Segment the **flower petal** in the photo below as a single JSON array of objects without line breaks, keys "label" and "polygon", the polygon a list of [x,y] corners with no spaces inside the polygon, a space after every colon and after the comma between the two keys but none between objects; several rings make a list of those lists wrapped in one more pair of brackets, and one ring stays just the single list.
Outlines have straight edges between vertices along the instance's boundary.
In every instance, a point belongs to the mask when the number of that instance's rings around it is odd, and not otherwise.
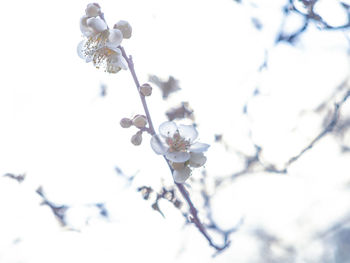
[{"label": "flower petal", "polygon": [[193,144],[192,144],[189,150],[191,152],[199,153],[202,152],[207,151],[207,150],[210,146],[209,144],[201,143],[197,142]]},{"label": "flower petal", "polygon": [[87,20],[87,26],[91,28],[94,32],[95,33],[99,33],[105,31],[107,29],[107,25],[106,24],[101,18],[97,17],[93,17],[88,19]]},{"label": "flower petal", "polygon": [[87,22],[87,20],[90,18],[87,16],[83,16],[80,20],[80,29],[84,36],[88,37],[91,36],[92,32],[92,30],[88,27]]},{"label": "flower petal", "polygon": [[169,152],[165,155],[167,159],[173,162],[178,162],[176,163],[185,162],[190,159],[190,154],[187,152]]},{"label": "flower petal", "polygon": [[192,125],[179,125],[178,128],[180,135],[186,139],[186,140],[190,140],[190,142],[192,142],[198,137],[198,133],[194,126]]},{"label": "flower petal", "polygon": [[86,61],[86,63],[88,63],[92,61],[92,57],[85,54],[84,51],[84,46],[86,42],[84,40],[80,42],[77,47],[77,52],[78,56]]},{"label": "flower petal", "polygon": [[170,121],[162,123],[159,127],[159,131],[160,135],[167,137],[172,137],[177,130],[178,129],[176,124],[174,122]]},{"label": "flower petal", "polygon": [[123,35],[121,31],[118,29],[109,29],[108,44],[109,45],[112,47],[118,47],[121,43],[123,39]]},{"label": "flower petal", "polygon": [[85,60],[86,57],[84,53],[83,52],[83,48],[85,44],[85,41],[81,41],[81,43],[80,41],[77,47],[77,53],[79,57]]},{"label": "flower petal", "polygon": [[166,143],[165,142],[163,137],[156,134],[154,135],[153,135],[150,142],[151,144],[151,146],[155,153],[161,155],[165,155],[167,153],[168,149],[168,147]]},{"label": "flower petal", "polygon": [[183,183],[188,179],[191,174],[191,169],[189,167],[185,167],[182,169],[178,170],[174,170],[173,175],[174,181],[177,183]]},{"label": "flower petal", "polygon": [[189,165],[192,167],[197,168],[203,166],[206,162],[207,158],[205,157],[203,153],[199,153],[191,152],[190,154],[191,156],[189,160]]}]

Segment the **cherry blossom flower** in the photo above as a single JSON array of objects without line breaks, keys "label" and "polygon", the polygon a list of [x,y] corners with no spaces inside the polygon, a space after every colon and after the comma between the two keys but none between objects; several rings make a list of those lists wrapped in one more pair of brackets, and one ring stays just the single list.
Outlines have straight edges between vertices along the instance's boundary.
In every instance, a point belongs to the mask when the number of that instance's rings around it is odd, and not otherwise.
[{"label": "cherry blossom flower", "polygon": [[209,148],[209,145],[204,143],[196,142],[198,135],[197,130],[191,125],[177,125],[171,120],[160,125],[159,130],[159,134],[154,135],[151,140],[151,147],[157,154],[165,156],[170,162],[174,171],[173,176],[176,183],[183,183],[190,176],[192,171],[190,167],[195,168],[203,166],[206,162],[206,158],[203,153]]},{"label": "cherry blossom flower", "polygon": [[85,40],[80,42],[77,49],[78,55],[88,63],[92,61],[96,68],[104,68],[106,72],[112,73],[116,73],[122,69],[127,69],[127,61],[123,58],[121,50],[118,48],[123,39],[123,35],[122,31],[116,28],[110,29],[102,18],[98,16],[100,13],[100,7],[96,4],[89,4],[86,10],[86,14],[80,20],[80,28]]}]

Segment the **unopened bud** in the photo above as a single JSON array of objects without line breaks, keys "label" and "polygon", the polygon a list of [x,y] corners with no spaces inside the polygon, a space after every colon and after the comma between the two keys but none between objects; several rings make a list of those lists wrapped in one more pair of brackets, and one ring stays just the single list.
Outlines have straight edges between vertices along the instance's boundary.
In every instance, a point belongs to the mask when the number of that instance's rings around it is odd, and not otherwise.
[{"label": "unopened bud", "polygon": [[87,16],[90,17],[95,17],[99,15],[101,10],[99,5],[96,3],[91,3],[89,4],[88,4],[86,9],[85,11]]},{"label": "unopened bud", "polygon": [[150,96],[152,93],[152,87],[147,83],[144,84],[140,87],[140,91],[142,95],[146,96]]},{"label": "unopened bud", "polygon": [[129,128],[132,124],[132,120],[128,118],[123,118],[122,120],[121,118],[120,124],[122,128]]},{"label": "unopened bud", "polygon": [[176,163],[174,162],[171,164],[174,170],[179,170],[184,168],[185,166],[185,164],[183,163]]},{"label": "unopened bud", "polygon": [[131,37],[132,33],[132,28],[130,24],[127,21],[121,20],[115,24],[114,27],[115,29],[119,29],[122,33],[123,34],[123,38],[128,39]]},{"label": "unopened bud", "polygon": [[133,125],[140,129],[145,127],[147,124],[147,120],[146,116],[142,115],[137,115],[133,118],[132,123]]},{"label": "unopened bud", "polygon": [[142,132],[138,131],[140,132],[138,132],[134,135],[131,138],[131,143],[135,145],[136,146],[140,145],[142,142]]}]

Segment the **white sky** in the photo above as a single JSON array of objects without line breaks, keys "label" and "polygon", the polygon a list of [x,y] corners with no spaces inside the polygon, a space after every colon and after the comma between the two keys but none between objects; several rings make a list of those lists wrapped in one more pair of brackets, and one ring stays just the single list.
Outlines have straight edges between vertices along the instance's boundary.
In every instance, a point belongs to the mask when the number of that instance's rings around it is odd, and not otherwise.
[{"label": "white sky", "polygon": [[[119,119],[143,112],[129,72],[124,71],[113,76],[100,72],[80,59],[76,53],[76,47],[81,38],[79,19],[84,13],[87,1],[8,1],[2,4],[3,13],[0,19],[2,26],[0,96],[0,175],[7,173],[26,173],[28,178],[20,185],[7,178],[0,178],[0,263],[123,262],[149,261],[158,262],[213,262],[212,251],[194,227],[183,228],[183,220],[178,211],[164,203],[165,219],[151,209],[134,188],[141,185],[151,185],[156,189],[164,182],[170,185],[172,179],[162,158],[153,154],[146,135],[142,146],[136,148],[128,142],[133,132],[119,127]],[[107,1],[99,2],[110,26],[121,19],[129,21],[133,27],[133,37],[123,42],[126,51],[133,56],[137,73],[142,83],[146,81],[149,73],[164,77],[171,75],[180,80],[182,91],[171,96],[168,102],[161,101],[161,95],[157,88],[149,99],[151,113],[156,126],[166,120],[163,112],[183,101],[189,101],[196,114],[201,141],[213,144],[208,155],[207,168],[212,177],[226,175],[238,170],[242,164],[236,156],[225,152],[222,146],[213,143],[214,134],[222,133],[233,148],[248,153],[252,152],[248,135],[249,127],[253,130],[253,139],[264,147],[263,159],[281,164],[296,153],[318,132],[322,119],[316,115],[300,116],[301,111],[313,111],[348,74],[347,40],[341,32],[320,32],[314,25],[295,47],[285,44],[274,46],[275,36],[279,29],[282,16],[280,8],[285,1],[254,1],[262,6],[256,9],[247,4],[242,6],[230,0],[193,0]],[[321,249],[318,243],[308,243],[310,234],[342,216],[349,209],[346,192],[340,191],[340,186],[349,181],[349,155],[341,156],[335,140],[328,136],[309,154],[291,169],[290,176],[255,175],[244,178],[218,192],[214,200],[214,216],[223,227],[232,227],[244,216],[246,221],[241,231],[233,235],[231,248],[216,258],[214,262],[259,262],[258,247],[249,232],[256,227],[264,227],[283,237],[285,241],[296,245],[303,257],[298,262],[319,256]],[[70,225],[82,232],[67,231],[59,226],[48,207],[40,206],[41,199],[34,191],[41,184],[50,200],[75,206],[68,213]],[[100,218],[84,204],[105,201],[111,215],[110,222]],[[320,8],[336,24],[341,22],[345,15],[328,1],[324,1],[328,6]],[[113,169],[117,165],[128,174],[138,173],[134,185],[128,189]],[[263,61],[266,50],[269,55],[268,70],[260,74],[256,71]],[[261,33],[251,25],[252,14],[260,19],[264,27]],[[100,83],[106,83],[108,95],[104,98],[99,97]],[[248,118],[242,115],[243,105],[250,99]],[[257,85],[263,96],[250,98]],[[18,245],[12,242],[20,237]]]}]

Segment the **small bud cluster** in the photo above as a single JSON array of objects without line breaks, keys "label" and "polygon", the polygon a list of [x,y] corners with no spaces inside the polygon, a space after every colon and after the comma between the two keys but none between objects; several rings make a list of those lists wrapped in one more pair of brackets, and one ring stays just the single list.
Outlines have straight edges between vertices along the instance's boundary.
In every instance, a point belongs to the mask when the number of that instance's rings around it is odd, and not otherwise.
[{"label": "small bud cluster", "polygon": [[89,3],[85,11],[85,15],[80,20],[80,29],[85,39],[78,44],[78,55],[87,62],[92,62],[96,68],[103,67],[107,73],[117,73],[122,69],[126,70],[128,67],[127,62],[123,56],[119,47],[123,39],[128,39],[131,37],[132,29],[130,25],[127,21],[121,20],[115,24],[115,26],[110,30],[103,17],[100,6],[96,3]]},{"label": "small bud cluster", "polygon": [[142,134],[147,128],[147,124],[148,124],[146,116],[142,115],[135,115],[132,119],[126,118],[121,119],[120,124],[122,128],[129,128],[132,126],[134,126],[139,129],[131,138],[131,143],[135,145],[136,146],[140,145],[142,142]]},{"label": "small bud cluster", "polygon": [[[174,188],[170,188],[162,187],[160,191],[159,192],[155,192],[151,187],[147,186],[142,186],[137,189],[137,191],[141,193],[144,200],[150,200],[154,199],[153,203],[151,206],[154,210],[159,212],[160,213],[164,216],[164,215],[160,208],[159,203],[162,200],[166,200],[174,205],[177,209],[181,209],[183,205],[182,201],[176,196],[176,192]],[[155,195],[155,200],[154,198]]]}]

